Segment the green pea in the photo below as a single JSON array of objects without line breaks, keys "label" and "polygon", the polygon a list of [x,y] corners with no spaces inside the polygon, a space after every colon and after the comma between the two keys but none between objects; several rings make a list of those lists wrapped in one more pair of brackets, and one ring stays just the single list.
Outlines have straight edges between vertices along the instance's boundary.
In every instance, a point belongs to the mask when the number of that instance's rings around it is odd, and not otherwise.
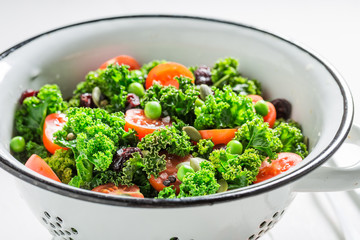
[{"label": "green pea", "polygon": [[230,153],[233,154],[241,154],[243,150],[243,146],[239,141],[235,140],[231,140],[227,145],[227,149],[229,149]]},{"label": "green pea", "polygon": [[145,104],[144,112],[146,117],[154,120],[160,118],[162,111],[162,109],[160,103],[156,101],[150,101]]},{"label": "green pea", "polygon": [[188,165],[182,165],[178,170],[177,174],[177,178],[181,181],[183,181],[185,175],[189,172],[193,173],[195,172],[193,168]]},{"label": "green pea", "polygon": [[23,137],[21,136],[17,136],[13,138],[12,138],[10,142],[10,147],[13,152],[23,152],[25,149],[25,141]]},{"label": "green pea", "polygon": [[260,114],[262,116],[266,116],[268,113],[269,109],[267,103],[263,100],[261,100],[256,102],[254,108],[255,106],[255,109],[256,113]]},{"label": "green pea", "polygon": [[140,97],[144,96],[145,92],[145,90],[142,84],[137,82],[133,82],[135,83],[131,83],[128,87],[128,91],[129,93],[133,93],[137,95],[139,97]]}]

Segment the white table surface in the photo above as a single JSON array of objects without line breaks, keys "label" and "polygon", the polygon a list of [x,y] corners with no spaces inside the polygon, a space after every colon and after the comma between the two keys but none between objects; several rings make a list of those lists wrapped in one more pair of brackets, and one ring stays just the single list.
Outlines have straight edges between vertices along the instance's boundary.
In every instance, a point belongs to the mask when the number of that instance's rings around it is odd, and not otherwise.
[{"label": "white table surface", "polygon": [[[264,0],[245,1],[241,0],[203,1],[159,1],[134,0],[130,1],[110,0],[97,1],[85,0],[70,1],[66,0],[34,0],[30,1],[12,0],[0,0],[0,52],[30,37],[45,31],[61,26],[91,19],[123,15],[140,14],[152,14],[156,13],[169,14],[195,15],[236,21],[252,25],[278,33],[304,45],[318,53],[334,65],[347,81],[352,91],[356,109],[360,103],[360,1],[353,0],[341,1],[322,0],[314,1],[305,0],[297,1],[276,0],[272,1]],[[337,193],[303,193],[299,194],[282,219],[263,239],[287,240],[320,239],[334,240],[339,239],[360,239],[360,203],[352,200],[360,198],[357,192]],[[52,237],[35,219],[26,205],[25,200],[20,198],[11,175],[0,168],[0,239],[48,240]],[[352,159],[360,155],[344,150],[337,155],[346,155],[345,159]],[[360,124],[360,112],[356,110],[354,122]],[[337,208],[335,212],[333,206]],[[344,230],[344,226],[349,229]]]}]

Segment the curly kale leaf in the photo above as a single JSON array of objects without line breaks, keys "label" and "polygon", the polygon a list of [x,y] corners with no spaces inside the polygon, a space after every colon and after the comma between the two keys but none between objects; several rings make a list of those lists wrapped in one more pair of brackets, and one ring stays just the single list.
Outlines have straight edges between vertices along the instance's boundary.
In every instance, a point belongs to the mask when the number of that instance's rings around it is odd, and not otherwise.
[{"label": "curly kale leaf", "polygon": [[277,154],[283,147],[282,143],[278,137],[277,132],[273,129],[269,128],[268,123],[264,122],[262,118],[256,118],[241,126],[235,135],[235,139],[241,142],[245,148],[245,149],[252,148],[259,150],[261,154],[269,157],[269,160],[277,158]]},{"label": "curly kale leaf", "polygon": [[49,114],[57,112],[61,112],[67,109],[67,104],[63,100],[61,92],[57,85],[44,85],[39,91],[39,93],[35,96],[25,98],[20,108],[16,111],[15,116],[15,126],[16,134],[24,137],[25,141],[34,141],[38,143],[41,143],[42,130],[45,118]]},{"label": "curly kale leaf", "polygon": [[227,181],[229,189],[233,189],[247,186],[251,184],[255,181],[261,165],[263,157],[259,154],[257,150],[251,148],[245,150],[243,154],[239,155],[235,154],[231,154],[224,149],[218,150],[213,151],[209,157],[211,162],[219,173],[221,173],[222,178]]},{"label": "curly kale leaf", "polygon": [[176,191],[173,186],[168,186],[170,187],[166,187],[161,190],[158,194],[157,198],[160,199],[173,199],[177,197],[176,195]]},{"label": "curly kale leaf", "polygon": [[161,104],[163,116],[167,116],[176,117],[182,120],[187,123],[191,124],[194,120],[195,116],[194,112],[195,106],[195,102],[199,95],[199,91],[196,87],[191,81],[191,79],[182,76],[176,78],[179,83],[179,90],[173,86],[162,86],[158,84],[155,84],[150,88],[147,91],[141,102],[143,108],[148,101],[157,101]]},{"label": "curly kale leaf", "polygon": [[79,99],[80,95],[84,93],[91,93],[95,87],[99,87],[103,95],[109,100],[109,104],[104,108],[110,112],[115,112],[124,110],[125,108],[127,92],[128,87],[131,83],[136,82],[143,84],[144,82],[144,78],[141,71],[137,70],[130,71],[129,66],[125,65],[111,64],[105,69],[98,69],[98,70],[89,72],[87,76],[85,81],[78,84],[77,88],[74,92],[74,97],[69,102],[74,106],[79,102],[75,99]]},{"label": "curly kale leaf", "polygon": [[[123,112],[112,113],[112,115],[103,109],[79,108],[69,108],[66,113],[68,120],[61,131],[56,132],[54,135],[56,138],[55,142],[60,145],[71,148],[75,156],[78,175],[83,182],[89,182],[92,178],[92,173],[93,169],[97,171],[103,171],[107,170],[112,162],[113,155],[119,145],[128,143],[128,138],[135,133],[131,130],[127,133],[124,129],[125,121]],[[68,139],[69,132],[76,137]]]},{"label": "curly kale leaf", "polygon": [[44,159],[45,158],[50,156],[50,154],[46,149],[43,144],[39,144],[35,142],[31,141],[28,141],[25,146],[25,151],[18,153],[12,153],[13,156],[17,159],[23,163],[24,163],[29,159],[32,154],[35,154],[39,156]]},{"label": "curly kale leaf", "polygon": [[206,159],[208,159],[210,154],[213,150],[214,144],[211,139],[201,139],[194,148],[194,152],[192,154],[193,157],[198,157]]},{"label": "curly kale leaf", "polygon": [[277,133],[279,138],[283,145],[283,146],[280,151],[283,152],[292,152],[297,154],[304,158],[308,155],[308,151],[306,146],[304,143],[304,137],[301,131],[301,130],[296,127],[294,127],[289,124],[283,122],[274,129]]},{"label": "curly kale leaf", "polygon": [[213,129],[230,128],[234,128],[242,125],[248,121],[254,119],[256,115],[255,114],[253,108],[253,104],[250,98],[242,95],[238,95],[232,91],[231,87],[227,86],[222,90],[216,88],[213,95],[208,95],[205,101],[205,104],[195,109],[196,118],[194,123],[194,127],[200,130],[203,129]]},{"label": "curly kale leaf", "polygon": [[290,119],[286,120],[282,118],[280,118],[276,120],[273,127],[274,129],[280,125],[280,124],[285,123],[292,127],[298,128],[301,132],[302,130],[302,128],[300,124],[294,120]]},{"label": "curly kale leaf", "polygon": [[180,186],[180,192],[177,198],[190,197],[201,196],[208,195],[216,193],[220,186],[217,182],[215,175],[215,169],[211,165],[211,163],[207,161],[200,162],[200,170],[196,172],[192,173],[192,172],[186,174],[183,179],[182,183]]},{"label": "curly kale leaf", "polygon": [[112,183],[116,185],[117,187],[121,182],[121,174],[115,171],[109,170],[107,170],[103,172],[98,172],[92,179],[89,186],[92,189],[98,186],[105,184]]},{"label": "curly kale leaf", "polygon": [[45,158],[44,157],[45,162],[49,165],[59,178],[62,182],[68,184],[72,178],[76,175],[76,164],[74,156],[71,150],[57,149],[54,154],[49,157]]},{"label": "curly kale leaf", "polygon": [[233,91],[243,95],[247,95],[252,94],[261,95],[261,87],[260,83],[256,80],[252,80],[241,76],[238,70],[239,63],[236,59],[229,57],[230,58],[221,59],[217,62],[215,64],[211,71],[212,76],[213,86],[220,88],[222,88],[226,85],[230,85],[233,89]]}]

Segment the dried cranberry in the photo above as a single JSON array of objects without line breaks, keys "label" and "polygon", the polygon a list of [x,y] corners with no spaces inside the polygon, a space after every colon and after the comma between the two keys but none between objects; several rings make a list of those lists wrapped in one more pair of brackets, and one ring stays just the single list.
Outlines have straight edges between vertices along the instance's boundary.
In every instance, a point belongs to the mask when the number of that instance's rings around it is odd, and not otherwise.
[{"label": "dried cranberry", "polygon": [[211,77],[211,71],[209,67],[205,66],[201,66],[197,68],[198,69],[194,72],[195,78],[195,84],[198,85],[205,84],[209,86],[211,86],[213,83]]},{"label": "dried cranberry", "polygon": [[133,108],[135,108],[139,106],[140,105],[140,101],[139,97],[136,94],[130,93],[127,96],[127,101],[126,106],[127,104],[126,110]]},{"label": "dried cranberry", "polygon": [[141,150],[137,147],[123,147],[125,148],[121,148],[118,150],[117,151],[113,157],[113,160],[111,166],[112,170],[119,172],[123,169],[125,162],[132,157],[132,153],[137,152],[139,152],[141,155],[142,156]]},{"label": "dried cranberry", "polygon": [[276,110],[276,117],[277,119],[281,118],[285,119],[285,120],[290,118],[291,113],[292,109],[292,106],[290,102],[285,99],[279,98],[280,99],[275,99],[270,102],[274,105],[274,106]]},{"label": "dried cranberry", "polygon": [[92,96],[92,94],[90,93],[85,93],[80,95],[80,107],[84,107],[95,108],[96,106],[93,101]]},{"label": "dried cranberry", "polygon": [[226,149],[226,145],[224,144],[218,144],[214,146],[213,149],[214,150],[219,150],[224,149],[225,150]]},{"label": "dried cranberry", "polygon": [[40,91],[36,91],[31,89],[28,89],[24,91],[21,96],[19,101],[20,103],[21,104],[22,104],[24,100],[28,97],[37,96],[37,95],[39,92]]}]

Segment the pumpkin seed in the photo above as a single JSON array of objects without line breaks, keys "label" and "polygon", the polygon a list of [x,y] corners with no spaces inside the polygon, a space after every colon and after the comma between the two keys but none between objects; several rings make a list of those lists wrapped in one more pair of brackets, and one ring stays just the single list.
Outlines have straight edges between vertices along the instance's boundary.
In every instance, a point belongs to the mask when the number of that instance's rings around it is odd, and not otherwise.
[{"label": "pumpkin seed", "polygon": [[196,172],[200,170],[201,169],[200,164],[203,161],[208,161],[205,159],[196,157],[194,158],[190,158],[190,165],[194,170]]},{"label": "pumpkin seed", "polygon": [[200,98],[204,101],[205,101],[207,96],[212,94],[212,90],[211,89],[208,85],[204,84],[201,84],[200,87]]},{"label": "pumpkin seed", "polygon": [[92,99],[95,105],[100,108],[101,106],[100,100],[101,98],[101,91],[99,87],[94,87],[92,91]]},{"label": "pumpkin seed", "polygon": [[227,180],[221,179],[217,181],[220,186],[218,190],[217,189],[217,193],[226,192],[228,189],[228,183],[225,181]]},{"label": "pumpkin seed", "polygon": [[186,133],[190,138],[193,141],[197,142],[201,139],[202,139],[201,135],[198,130],[191,126],[186,126],[181,129],[186,132]]},{"label": "pumpkin seed", "polygon": [[67,134],[66,140],[74,140],[76,136],[75,135],[75,134],[70,132],[70,133]]}]

